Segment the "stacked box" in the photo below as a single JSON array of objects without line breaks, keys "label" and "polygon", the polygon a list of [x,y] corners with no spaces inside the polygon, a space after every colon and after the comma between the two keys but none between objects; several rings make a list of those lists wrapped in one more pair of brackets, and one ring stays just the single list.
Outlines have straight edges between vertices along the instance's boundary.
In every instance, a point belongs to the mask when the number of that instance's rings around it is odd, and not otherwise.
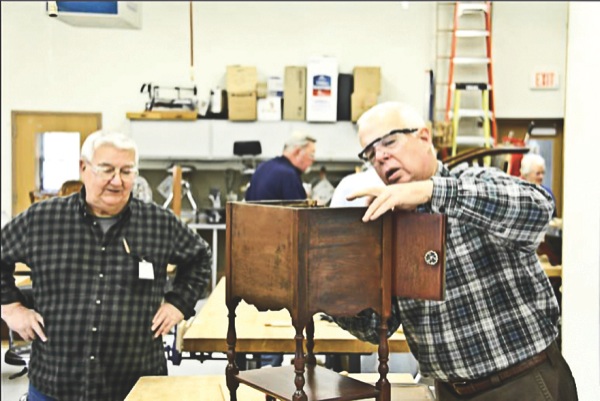
[{"label": "stacked box", "polygon": [[363,113],[376,104],[381,88],[381,78],[380,67],[355,67],[353,71],[354,79],[354,91],[351,97],[352,121],[356,122]]},{"label": "stacked box", "polygon": [[257,74],[256,67],[234,65],[227,67],[226,79],[228,102],[228,116],[229,120],[240,121],[249,121],[256,120],[257,116],[257,94],[256,90],[257,80]]},{"label": "stacked box", "polygon": [[285,66],[284,83],[283,114],[284,120],[304,121],[306,117],[306,76],[307,70],[305,66]]},{"label": "stacked box", "polygon": [[306,110],[306,120],[316,122],[335,122],[337,119],[337,106],[338,64],[335,58],[327,56],[318,56],[310,59],[307,66],[307,87]]}]

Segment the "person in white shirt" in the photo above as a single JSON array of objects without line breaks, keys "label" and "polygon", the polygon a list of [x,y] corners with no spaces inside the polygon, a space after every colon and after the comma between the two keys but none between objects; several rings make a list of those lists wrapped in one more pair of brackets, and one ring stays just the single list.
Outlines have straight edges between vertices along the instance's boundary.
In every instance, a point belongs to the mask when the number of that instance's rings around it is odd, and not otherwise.
[{"label": "person in white shirt", "polygon": [[373,187],[374,186],[383,186],[385,185],[373,167],[370,165],[363,171],[357,172],[344,177],[336,187],[333,194],[330,204],[331,207],[360,207],[367,206],[367,198],[359,198],[352,200],[347,200],[347,196],[355,192],[360,189]]}]

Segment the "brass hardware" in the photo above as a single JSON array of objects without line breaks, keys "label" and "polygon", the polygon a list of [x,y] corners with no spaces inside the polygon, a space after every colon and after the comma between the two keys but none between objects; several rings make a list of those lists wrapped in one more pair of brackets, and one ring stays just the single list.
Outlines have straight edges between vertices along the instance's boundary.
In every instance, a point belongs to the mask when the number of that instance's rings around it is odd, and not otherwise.
[{"label": "brass hardware", "polygon": [[438,253],[432,250],[428,250],[430,251],[427,251],[424,257],[425,262],[429,265],[432,266],[436,265],[438,263],[439,259]]}]

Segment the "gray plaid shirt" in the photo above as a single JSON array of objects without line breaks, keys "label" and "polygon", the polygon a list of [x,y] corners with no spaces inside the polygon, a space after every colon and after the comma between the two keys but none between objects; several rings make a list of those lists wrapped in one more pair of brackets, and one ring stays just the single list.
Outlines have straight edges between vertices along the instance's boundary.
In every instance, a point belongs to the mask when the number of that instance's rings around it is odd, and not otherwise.
[{"label": "gray plaid shirt", "polygon": [[[418,359],[421,373],[441,380],[470,379],[480,378],[524,360],[544,350],[557,337],[558,304],[549,281],[537,259],[536,250],[544,235],[554,208],[551,196],[539,187],[491,168],[465,168],[448,171],[440,162],[437,175],[433,177],[434,187],[431,202],[418,208],[422,212],[445,213],[448,217],[446,240],[446,296],[443,302],[402,299],[393,302],[392,316],[388,322],[390,335],[402,324],[411,351]],[[356,317],[335,319],[339,325],[364,341],[378,342],[377,329],[380,317],[369,311],[363,311]]]},{"label": "gray plaid shirt", "polygon": [[[194,315],[195,304],[207,288],[211,274],[211,251],[206,242],[177,218],[173,213],[153,203],[148,204],[132,197],[114,226],[104,235],[94,216],[87,213],[84,188],[81,193],[62,198],[58,197],[32,205],[3,228],[1,236],[1,289],[2,305],[20,301],[20,294],[14,283],[13,274],[16,262],[23,262],[31,268],[35,308],[44,318],[47,342],[33,341],[29,376],[32,383],[40,392],[63,401],[102,401],[123,400],[140,376],[148,375],[165,375],[167,371],[162,339],[152,339],[151,322],[163,299],[177,307],[187,319]],[[138,266],[141,259],[153,263],[154,280],[140,279]],[[171,290],[165,294],[167,263],[177,264],[177,272]],[[126,252],[123,239],[127,242],[130,252]]]}]

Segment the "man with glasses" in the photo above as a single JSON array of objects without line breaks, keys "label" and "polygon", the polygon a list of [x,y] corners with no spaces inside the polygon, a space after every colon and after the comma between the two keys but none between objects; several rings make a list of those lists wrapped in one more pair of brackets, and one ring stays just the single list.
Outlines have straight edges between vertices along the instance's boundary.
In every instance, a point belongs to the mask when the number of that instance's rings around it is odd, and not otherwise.
[{"label": "man with glasses", "polygon": [[[349,200],[365,196],[370,201],[362,220],[367,223],[396,208],[423,213],[443,213],[447,215],[445,300],[441,302],[400,298],[393,301],[392,315],[388,323],[390,336],[402,324],[409,346],[419,363],[421,374],[435,379],[436,399],[440,401],[459,400],[481,401],[530,400],[577,400],[577,393],[574,378],[556,343],[559,308],[551,286],[537,259],[536,250],[552,216],[553,204],[551,196],[544,190],[494,168],[466,167],[449,170],[436,159],[431,133],[420,115],[411,107],[403,103],[387,102],[370,108],[358,121],[358,136],[363,149],[358,156],[373,165],[386,186],[369,188],[350,195]],[[367,310],[352,318],[335,317],[338,324],[363,340],[378,343],[378,316]]]},{"label": "man with glasses", "polygon": [[[250,201],[275,200],[307,200],[307,194],[302,182],[301,176],[314,163],[316,139],[305,133],[296,130],[286,141],[284,145],[283,154],[259,165],[251,180],[245,195],[245,200]],[[283,359],[283,354],[262,354],[260,364],[262,366],[281,366]]]},{"label": "man with glasses", "polygon": [[[64,197],[58,197],[34,204],[2,228],[1,281],[2,319],[26,341],[33,341],[29,370],[30,383],[28,400],[93,401],[123,401],[140,376],[168,374],[162,337],[183,319],[195,315],[194,307],[208,286],[211,274],[211,252],[206,242],[172,213],[154,203],[147,203],[132,196],[132,189],[138,173],[138,147],[128,135],[99,131],[87,137],[81,149],[80,173],[84,185],[80,192]],[[23,298],[14,284],[13,272],[18,261],[31,267],[33,287],[34,309],[22,305]],[[170,289],[165,293],[167,264],[177,265],[176,276]]]}]

